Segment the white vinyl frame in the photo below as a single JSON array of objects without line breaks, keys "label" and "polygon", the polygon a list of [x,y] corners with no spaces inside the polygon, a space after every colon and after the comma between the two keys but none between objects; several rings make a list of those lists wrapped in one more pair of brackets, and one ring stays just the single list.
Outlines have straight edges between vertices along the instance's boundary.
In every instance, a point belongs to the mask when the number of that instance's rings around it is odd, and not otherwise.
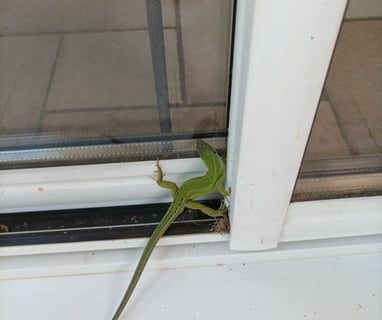
[{"label": "white vinyl frame", "polygon": [[239,1],[237,11],[236,39],[235,43],[232,87],[228,153],[228,184],[232,189],[231,206],[232,210],[231,225],[231,248],[253,250],[274,248],[278,244],[300,165],[312,125],[347,2],[346,0],[327,1],[323,0],[314,0],[304,1],[294,0],[278,2],[262,0],[258,1]]},{"label": "white vinyl frame", "polygon": [[[382,197],[316,201],[289,204],[331,57],[346,5],[346,0],[289,0],[281,1],[269,0],[239,1],[237,10],[228,149],[227,185],[231,187],[230,212],[231,221],[230,248],[236,250],[258,250],[275,248],[279,242],[378,234],[382,232]],[[67,208],[131,204],[170,200],[168,191],[157,187],[152,177],[155,169],[155,161],[49,168],[10,170],[0,172],[0,212],[18,212]],[[205,169],[199,159],[161,161],[168,180],[181,181],[192,176],[201,174]],[[162,240],[160,244],[224,241],[228,238],[217,235],[172,236]],[[132,239],[125,241],[105,241],[100,244],[103,250],[117,246],[128,247],[141,247],[145,241]],[[35,246],[36,252],[55,250],[68,245]],[[0,250],[4,256],[12,255],[12,247]],[[81,251],[87,244],[79,243],[70,246]],[[17,247],[17,254],[24,252],[21,247]],[[28,247],[27,252],[33,252],[33,247]]]}]

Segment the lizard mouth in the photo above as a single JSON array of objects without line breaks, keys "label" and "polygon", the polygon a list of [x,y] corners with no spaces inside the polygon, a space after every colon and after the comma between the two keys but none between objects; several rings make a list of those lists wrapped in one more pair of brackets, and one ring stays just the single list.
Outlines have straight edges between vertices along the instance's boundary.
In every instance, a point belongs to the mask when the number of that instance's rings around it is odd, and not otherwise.
[{"label": "lizard mouth", "polygon": [[208,148],[210,146],[207,143],[202,140],[197,140],[196,143],[196,148],[199,154]]}]

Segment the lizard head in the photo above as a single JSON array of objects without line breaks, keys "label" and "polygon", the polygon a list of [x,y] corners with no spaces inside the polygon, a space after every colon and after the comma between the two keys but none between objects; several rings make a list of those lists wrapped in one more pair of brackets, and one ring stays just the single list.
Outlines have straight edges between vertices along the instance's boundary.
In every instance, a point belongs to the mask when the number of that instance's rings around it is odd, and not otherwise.
[{"label": "lizard head", "polygon": [[205,152],[208,152],[208,149],[211,149],[211,146],[207,144],[207,143],[202,140],[198,139],[196,142],[196,148],[199,154],[200,155],[201,155]]},{"label": "lizard head", "polygon": [[196,148],[201,158],[204,159],[207,157],[214,155],[217,155],[217,153],[213,147],[212,147],[207,143],[200,139],[196,141]]}]

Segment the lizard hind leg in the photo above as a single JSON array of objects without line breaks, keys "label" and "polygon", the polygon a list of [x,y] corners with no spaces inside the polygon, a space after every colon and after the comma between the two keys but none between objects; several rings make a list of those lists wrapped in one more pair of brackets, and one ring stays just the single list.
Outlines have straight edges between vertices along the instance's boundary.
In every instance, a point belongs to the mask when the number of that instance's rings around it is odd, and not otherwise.
[{"label": "lizard hind leg", "polygon": [[159,163],[159,159],[157,159],[157,165],[156,163],[157,169],[157,171],[156,171],[158,175],[156,181],[159,186],[163,188],[166,188],[171,190],[172,196],[176,195],[175,194],[178,190],[178,186],[173,182],[165,180],[163,180],[164,174],[162,168],[161,168]]},{"label": "lizard hind leg", "polygon": [[209,216],[214,218],[219,217],[225,216],[227,209],[223,202],[218,209],[214,209],[207,206],[201,203],[193,201],[187,201],[186,203],[186,207],[190,209],[200,210],[201,211],[205,214]]},{"label": "lizard hind leg", "polygon": [[228,190],[224,188],[225,187],[221,184],[218,184],[216,188],[217,191],[225,198],[229,197],[231,193],[231,189],[229,187]]}]

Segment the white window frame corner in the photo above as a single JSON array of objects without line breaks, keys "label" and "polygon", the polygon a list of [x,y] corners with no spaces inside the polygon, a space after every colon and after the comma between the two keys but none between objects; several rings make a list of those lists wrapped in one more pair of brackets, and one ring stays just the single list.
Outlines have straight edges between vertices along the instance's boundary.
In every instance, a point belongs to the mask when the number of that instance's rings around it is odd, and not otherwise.
[{"label": "white window frame corner", "polygon": [[[234,250],[261,250],[275,248],[282,239],[288,238],[283,231],[288,213],[292,214],[295,207],[290,205],[290,200],[318,105],[319,100],[347,4],[346,0],[327,1],[323,0],[310,0],[306,1],[290,0],[281,2],[272,0],[258,0],[253,2],[237,1],[237,22],[235,36],[229,136],[228,145],[227,182],[232,191],[230,202],[231,218],[230,248]],[[371,208],[378,210],[380,199],[372,199]],[[313,210],[318,202],[309,202],[308,206]],[[381,232],[381,221],[379,216],[379,232]],[[292,227],[286,230],[296,230]]]}]

